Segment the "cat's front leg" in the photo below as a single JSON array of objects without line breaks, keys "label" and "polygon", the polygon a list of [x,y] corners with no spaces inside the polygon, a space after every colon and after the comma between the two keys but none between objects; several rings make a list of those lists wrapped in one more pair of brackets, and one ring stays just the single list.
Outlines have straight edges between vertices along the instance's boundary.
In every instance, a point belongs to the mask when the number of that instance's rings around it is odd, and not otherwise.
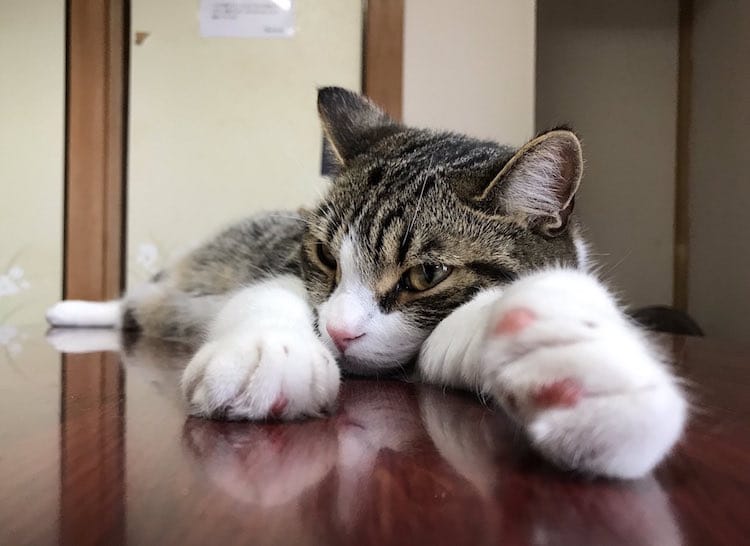
[{"label": "cat's front leg", "polygon": [[[421,368],[428,379],[471,388],[488,395],[507,410],[525,430],[531,442],[542,455],[561,466],[595,474],[627,478],[638,477],[650,471],[668,452],[679,438],[686,420],[687,404],[674,378],[640,331],[628,322],[606,290],[591,276],[576,271],[554,270],[531,275],[509,286],[502,296],[473,306],[474,323],[463,320],[473,331],[463,330],[464,341],[453,345],[466,347],[465,353],[451,349],[451,330],[439,325],[422,349]],[[461,331],[460,322],[454,322],[453,331]],[[474,301],[461,308],[467,313]]]},{"label": "cat's front leg", "polygon": [[281,277],[240,290],[232,296],[211,325],[207,341],[194,356],[183,373],[182,387],[192,415],[233,419],[259,419],[272,418],[289,419],[318,415],[333,405],[337,397],[340,375],[335,359],[314,332],[312,315],[301,281],[294,277]]}]

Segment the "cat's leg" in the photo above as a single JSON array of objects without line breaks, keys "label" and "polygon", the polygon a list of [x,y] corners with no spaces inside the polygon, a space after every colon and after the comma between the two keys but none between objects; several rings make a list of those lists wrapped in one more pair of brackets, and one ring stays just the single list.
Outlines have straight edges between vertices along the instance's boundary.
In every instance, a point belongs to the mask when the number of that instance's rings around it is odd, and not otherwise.
[{"label": "cat's leg", "polygon": [[334,357],[318,338],[313,327],[313,318],[301,280],[290,275],[259,283],[236,292],[221,309],[209,329],[207,341],[190,361],[182,376],[182,387],[192,415],[233,419],[295,418],[320,414],[334,403],[338,392],[340,373]]},{"label": "cat's leg", "polygon": [[610,294],[591,275],[571,270],[553,270],[532,275],[512,284],[501,294],[485,293],[458,309],[438,326],[425,343],[420,354],[420,370],[427,380],[476,390],[487,395],[506,409],[523,427],[534,447],[548,459],[562,466],[600,475],[628,478],[641,476],[658,464],[681,436],[687,413],[687,404],[677,382],[643,334],[624,317]]},{"label": "cat's leg", "polygon": [[46,321],[53,327],[84,327],[117,328],[120,324],[122,303],[119,299],[105,302],[97,302],[77,300],[64,300],[53,305],[46,311]]}]

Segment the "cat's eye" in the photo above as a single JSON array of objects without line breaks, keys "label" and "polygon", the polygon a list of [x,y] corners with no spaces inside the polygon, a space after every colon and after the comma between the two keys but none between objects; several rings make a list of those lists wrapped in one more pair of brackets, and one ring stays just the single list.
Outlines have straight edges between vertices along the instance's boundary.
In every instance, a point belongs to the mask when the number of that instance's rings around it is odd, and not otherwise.
[{"label": "cat's eye", "polygon": [[424,291],[437,285],[444,281],[451,273],[453,269],[453,267],[441,264],[421,264],[407,270],[402,277],[402,287],[408,291],[419,292]]},{"label": "cat's eye", "polygon": [[322,265],[331,270],[336,270],[337,266],[337,262],[335,257],[331,253],[326,244],[321,241],[316,243],[316,254],[318,259]]}]

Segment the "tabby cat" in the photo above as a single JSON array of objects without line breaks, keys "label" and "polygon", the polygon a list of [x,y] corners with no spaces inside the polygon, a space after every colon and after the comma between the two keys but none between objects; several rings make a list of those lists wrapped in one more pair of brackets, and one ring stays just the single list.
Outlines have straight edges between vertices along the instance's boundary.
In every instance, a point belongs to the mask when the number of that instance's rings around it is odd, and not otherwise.
[{"label": "tabby cat", "polygon": [[322,414],[336,402],[341,373],[380,376],[409,368],[426,382],[472,390],[502,406],[520,425],[537,451],[557,465],[599,475],[632,479],[649,472],[681,437],[688,406],[675,378],[642,333],[621,313],[614,298],[587,269],[587,250],[572,210],[582,174],[581,146],[575,134],[564,128],[543,133],[518,150],[452,133],[409,128],[395,122],[365,98],[341,88],[319,89],[318,109],[335,169],[328,193],[314,209],[258,215],[230,227],[121,300],[104,303],[65,301],[52,307],[46,317],[53,326],[101,326],[140,330],[146,336],[201,339],[203,343],[183,372],[182,387],[191,415],[230,419],[294,419]]}]

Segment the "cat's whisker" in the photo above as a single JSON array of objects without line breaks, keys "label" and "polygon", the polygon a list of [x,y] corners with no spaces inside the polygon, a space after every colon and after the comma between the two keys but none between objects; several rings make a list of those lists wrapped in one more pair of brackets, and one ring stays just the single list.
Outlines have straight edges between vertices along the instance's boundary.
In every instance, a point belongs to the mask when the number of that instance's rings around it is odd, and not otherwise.
[{"label": "cat's whisker", "polygon": [[428,178],[427,176],[424,176],[420,191],[415,210],[414,214],[408,226],[401,243],[401,247],[403,248],[412,229],[420,209],[424,192]]}]

